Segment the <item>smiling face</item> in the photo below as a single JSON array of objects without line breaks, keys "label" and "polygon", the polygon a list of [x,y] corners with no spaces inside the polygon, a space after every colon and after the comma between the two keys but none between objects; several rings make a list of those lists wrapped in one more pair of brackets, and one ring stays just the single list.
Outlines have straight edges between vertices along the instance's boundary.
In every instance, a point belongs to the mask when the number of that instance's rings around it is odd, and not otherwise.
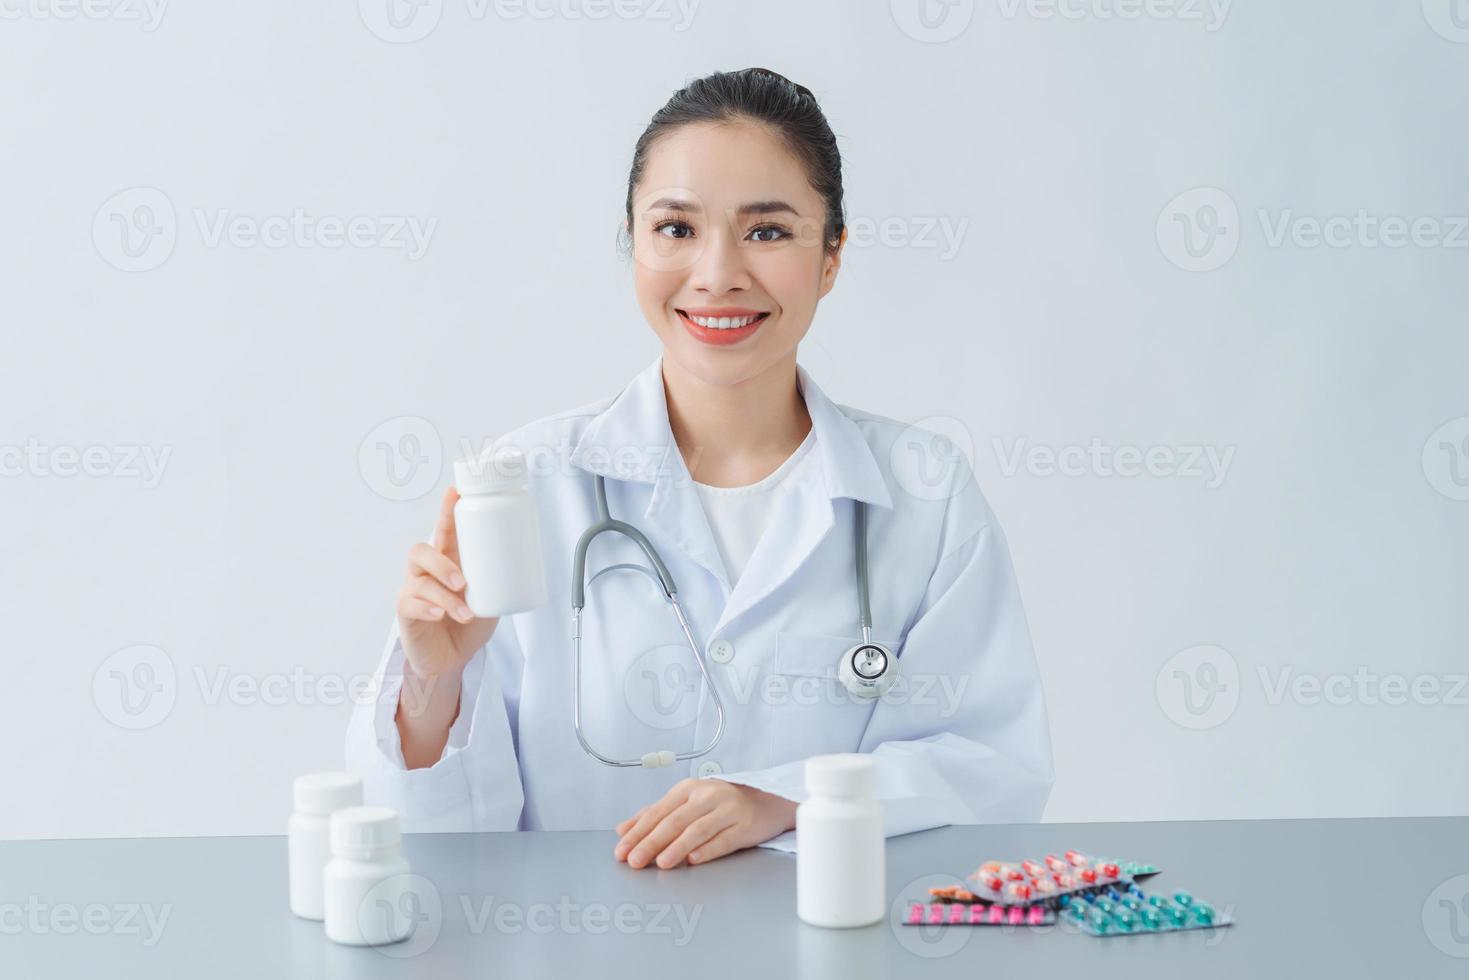
[{"label": "smiling face", "polygon": [[735,384],[794,358],[796,347],[810,326],[818,302],[832,288],[840,263],[840,250],[833,256],[824,249],[825,202],[811,186],[802,164],[770,128],[743,120],[724,124],[700,123],[681,126],[652,145],[633,198],[633,248],[636,292],[643,314],[678,367],[710,384]]}]

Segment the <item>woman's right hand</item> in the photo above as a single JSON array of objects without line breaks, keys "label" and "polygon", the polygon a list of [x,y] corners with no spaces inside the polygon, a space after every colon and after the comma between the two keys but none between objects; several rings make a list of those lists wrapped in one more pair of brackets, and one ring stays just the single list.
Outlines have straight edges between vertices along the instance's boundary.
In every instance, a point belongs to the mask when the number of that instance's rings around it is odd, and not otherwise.
[{"label": "woman's right hand", "polygon": [[454,506],[460,496],[452,484],[445,492],[430,544],[419,542],[410,549],[404,582],[397,595],[396,607],[399,629],[409,668],[420,678],[458,676],[477,650],[489,640],[499,621],[498,617],[476,618],[465,603],[464,592],[466,583],[460,569]]}]

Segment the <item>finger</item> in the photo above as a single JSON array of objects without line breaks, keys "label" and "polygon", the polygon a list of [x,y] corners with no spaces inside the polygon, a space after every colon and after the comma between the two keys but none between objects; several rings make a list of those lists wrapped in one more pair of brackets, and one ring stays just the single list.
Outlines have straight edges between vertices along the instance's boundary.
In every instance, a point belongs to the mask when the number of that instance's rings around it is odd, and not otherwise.
[{"label": "finger", "polygon": [[637,819],[646,809],[646,807],[638,810],[631,816],[620,822],[613,830],[620,836],[625,833],[627,829],[631,827]]},{"label": "finger", "polygon": [[747,846],[741,839],[741,830],[738,824],[732,824],[712,837],[707,842],[696,847],[689,854],[688,861],[691,865],[706,863]]},{"label": "finger", "polygon": [[625,833],[613,852],[618,860],[624,860],[630,852],[658,822],[687,800],[690,780],[685,780],[677,784],[663,797],[643,810],[631,828]]},{"label": "finger", "polygon": [[407,573],[409,579],[425,575],[432,577],[451,590],[460,591],[464,588],[465,580],[456,562],[427,544],[418,542],[410,550]]},{"label": "finger", "polygon": [[630,867],[640,868],[649,864],[693,822],[713,810],[712,803],[690,800],[663,818],[628,854],[627,862]]},{"label": "finger", "polygon": [[405,584],[401,592],[406,598],[415,598],[442,608],[458,622],[467,623],[474,618],[473,613],[465,603],[463,597],[445,588],[435,580],[425,576],[420,576]]},{"label": "finger", "polygon": [[686,827],[680,835],[669,844],[656,856],[655,861],[660,868],[668,869],[679,865],[694,850],[707,843],[721,831],[735,822],[734,814],[722,809],[717,809],[695,820]]},{"label": "finger", "polygon": [[442,621],[445,612],[443,608],[411,595],[400,593],[396,609],[401,619],[415,621]]},{"label": "finger", "polygon": [[452,484],[446,489],[437,518],[432,537],[433,548],[440,553],[457,559],[457,532],[454,516],[454,507],[459,499],[457,488]]}]

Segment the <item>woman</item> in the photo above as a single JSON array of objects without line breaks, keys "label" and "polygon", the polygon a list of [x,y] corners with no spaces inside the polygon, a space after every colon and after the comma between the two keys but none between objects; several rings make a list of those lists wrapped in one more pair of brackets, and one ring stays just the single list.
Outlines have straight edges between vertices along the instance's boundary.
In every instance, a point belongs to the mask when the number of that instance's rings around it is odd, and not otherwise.
[{"label": "woman", "polygon": [[[464,604],[450,487],[431,540],[412,547],[378,683],[378,698],[355,712],[347,737],[348,765],[365,776],[369,800],[397,807],[406,830],[616,829],[615,857],[634,868],[699,864],[759,843],[790,849],[806,757],[829,752],[871,752],[888,835],[955,823],[1038,819],[1054,779],[1044,701],[1005,538],[965,466],[935,467],[910,451],[920,430],[831,402],[797,360],[797,347],[837,275],[846,238],[840,160],[834,136],[810,91],[762,68],[699,78],[659,110],[636,145],[625,204],[638,301],[663,350],[620,394],[528,425],[496,441],[527,453],[551,601],[543,608],[495,619],[475,619]],[[667,768],[612,768],[584,752],[572,723],[571,557],[581,533],[597,520],[594,475],[603,475],[608,512],[642,530],[667,563],[704,664],[700,665],[662,593],[644,575],[609,565],[647,561],[631,539],[606,533],[593,539],[586,561],[587,609],[582,624],[582,731],[606,756],[635,759],[661,745],[686,753],[711,742],[724,712],[722,737],[710,752]],[[896,653],[896,684],[879,698],[853,696],[835,674],[838,660],[861,639],[856,566],[858,508],[865,508],[872,638]]]}]

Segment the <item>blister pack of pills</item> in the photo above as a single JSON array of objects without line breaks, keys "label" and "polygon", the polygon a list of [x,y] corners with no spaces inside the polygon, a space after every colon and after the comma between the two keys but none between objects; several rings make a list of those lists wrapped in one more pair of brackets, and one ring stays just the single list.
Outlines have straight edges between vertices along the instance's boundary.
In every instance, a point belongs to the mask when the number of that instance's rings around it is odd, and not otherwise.
[{"label": "blister pack of pills", "polygon": [[1062,914],[1091,935],[1104,936],[1219,928],[1234,924],[1228,914],[1218,912],[1213,906],[1181,890],[1174,891],[1170,897],[1160,892],[1149,894],[1134,883],[1122,890],[1113,887],[1066,897]]},{"label": "blister pack of pills", "polygon": [[951,903],[912,903],[904,920],[905,925],[963,925],[980,926],[999,925],[1022,926],[1050,925],[1056,922],[1056,912],[1052,909],[1038,905],[1030,907]]},{"label": "blister pack of pills", "polygon": [[[1061,858],[1049,853],[1040,862],[1028,859],[1015,863],[992,861],[984,863],[965,880],[972,884],[954,892],[951,901],[976,901],[1008,906],[1016,905],[1051,904],[1063,896],[1111,885],[1128,886],[1137,875],[1136,869],[1142,869],[1143,875],[1157,873],[1157,868],[1091,857],[1075,850],[1067,850]],[[973,898],[958,897],[961,891]]]}]

